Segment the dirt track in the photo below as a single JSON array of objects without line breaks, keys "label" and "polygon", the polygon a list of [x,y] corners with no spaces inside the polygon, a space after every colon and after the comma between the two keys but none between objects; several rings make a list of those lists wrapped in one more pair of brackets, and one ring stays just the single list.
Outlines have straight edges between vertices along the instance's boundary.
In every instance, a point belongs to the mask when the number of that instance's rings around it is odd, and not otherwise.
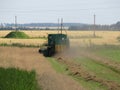
[{"label": "dirt track", "polygon": [[83,56],[88,58],[93,59],[93,61],[99,64],[104,65],[105,65],[105,67],[110,69],[119,74],[120,67],[118,63],[113,63],[109,61],[111,60],[108,60],[102,57],[94,55],[94,54],[90,52],[83,50],[85,51],[80,50],[82,51],[78,51],[81,49],[73,48],[75,49],[71,49],[63,53],[59,54],[58,53],[55,57],[57,61],[58,60],[60,63],[65,64],[74,76],[82,77],[83,78],[87,81],[92,81],[100,83],[102,85],[107,87],[108,89],[109,90],[120,90],[120,84],[113,81],[108,80],[104,80],[103,78],[98,77],[94,75],[90,72],[86,71],[81,65],[82,64],[76,63],[74,62],[74,58],[80,57],[84,57]]},{"label": "dirt track", "polygon": [[0,67],[15,67],[27,70],[31,70],[34,69],[37,73],[37,79],[40,86],[41,84],[42,89],[45,90],[83,90],[81,86],[77,82],[73,80],[69,77],[66,75],[60,74],[55,71],[54,70],[51,66],[49,62],[41,55],[37,52],[39,50],[36,48],[24,48],[8,47],[0,47]]}]

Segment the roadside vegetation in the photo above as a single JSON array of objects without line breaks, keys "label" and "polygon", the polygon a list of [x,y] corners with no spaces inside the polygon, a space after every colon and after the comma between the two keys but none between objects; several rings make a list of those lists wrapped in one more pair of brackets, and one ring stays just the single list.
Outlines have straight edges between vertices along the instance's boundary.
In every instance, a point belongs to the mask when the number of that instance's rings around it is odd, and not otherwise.
[{"label": "roadside vegetation", "polygon": [[0,90],[41,90],[39,89],[38,89],[38,85],[36,79],[36,75],[35,71],[29,71],[31,72],[26,71],[13,68],[9,68],[5,69],[4,68],[0,68]]}]

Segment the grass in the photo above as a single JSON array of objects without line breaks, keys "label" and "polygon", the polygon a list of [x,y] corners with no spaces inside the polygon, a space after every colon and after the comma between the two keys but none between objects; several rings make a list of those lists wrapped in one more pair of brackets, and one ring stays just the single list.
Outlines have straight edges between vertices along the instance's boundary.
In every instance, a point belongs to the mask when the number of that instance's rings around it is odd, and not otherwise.
[{"label": "grass", "polygon": [[87,82],[84,78],[75,76],[72,76],[72,78],[80,83],[85,89],[90,90],[107,90],[107,87],[103,86],[99,83],[92,81]]},{"label": "grass", "polygon": [[5,69],[4,68],[0,68],[0,90],[38,90],[38,88],[36,78],[36,73],[33,71],[30,72],[17,69],[13,68],[9,68]]},{"label": "grass", "polygon": [[56,62],[58,61],[53,58],[47,58],[49,62],[50,62],[52,66],[57,72],[62,73],[66,73],[66,69],[67,67],[65,65],[61,64],[58,62]]},{"label": "grass", "polygon": [[47,40],[47,37],[43,36],[43,37],[38,36],[40,37],[32,37],[28,39],[43,39]]},{"label": "grass", "polygon": [[101,50],[97,51],[98,54],[102,56],[106,57],[115,62],[119,62],[120,64],[120,50],[118,49],[114,50],[116,49],[103,49],[105,50]]},{"label": "grass", "polygon": [[14,38],[25,39],[29,38],[29,36],[23,32],[19,31],[14,31],[9,33],[4,37],[7,38]]},{"label": "grass", "polygon": [[42,46],[40,45],[34,45],[30,44],[32,45],[27,45],[19,43],[15,43],[9,44],[5,43],[1,43],[0,46],[9,46],[13,47],[11,46],[16,47],[34,47],[37,48]]},{"label": "grass", "polygon": [[93,60],[88,58],[83,57],[81,58],[76,58],[75,60],[76,62],[81,64],[84,69],[85,67],[85,71],[86,70],[89,72],[95,73],[93,74],[98,77],[103,79],[104,80],[114,81],[120,84],[120,75],[116,72],[115,72],[109,68],[98,63]]},{"label": "grass", "polygon": [[110,60],[115,62],[120,63],[120,46],[118,45],[104,45],[100,46],[96,46],[93,48],[91,48],[91,51],[94,53],[109,59]]},{"label": "grass", "polygon": [[42,39],[20,39],[6,38],[0,38],[0,43],[8,43],[6,44],[18,43],[28,45],[41,45],[48,40]]},{"label": "grass", "polygon": [[87,35],[85,36],[69,36],[70,39],[85,39],[98,38],[103,38],[100,36],[92,36],[94,35],[90,36],[92,35],[88,36]]},{"label": "grass", "polygon": [[[112,81],[114,85],[114,83],[115,83],[120,85],[120,73],[114,70],[114,68],[112,68],[95,60],[92,59],[84,56],[82,56],[78,57],[80,56],[76,57],[72,60],[73,62],[81,65],[81,68],[92,75],[95,76],[100,79],[104,81]],[[81,50],[91,52],[102,56],[102,57],[106,57],[115,62],[118,62],[119,64],[120,56],[120,46],[116,45],[97,45],[99,46],[90,47],[83,49],[85,48],[79,49]],[[84,77],[73,75],[70,70],[69,70],[67,74],[68,75],[79,82],[83,87],[89,90],[108,90],[108,86],[102,85],[100,85],[102,84],[93,80],[87,81],[86,80]],[[58,71],[61,71],[62,68],[62,73],[64,72],[65,74],[67,66],[65,67],[61,66],[64,64],[62,64],[56,60],[52,59],[53,60],[52,63],[53,68]]]},{"label": "grass", "polygon": [[57,72],[61,73],[64,74],[62,73],[66,74],[72,78],[80,83],[85,89],[92,90],[106,90],[106,87],[105,87],[101,85],[100,84],[100,83],[95,82],[91,81],[87,82],[86,81],[84,78],[80,77],[79,77],[72,75],[71,71],[65,69],[67,69],[67,66],[58,62],[56,59],[52,58],[47,58],[49,62],[50,62],[52,66],[56,71]]},{"label": "grass", "polygon": [[119,41],[120,41],[120,37],[119,35],[116,39]]}]

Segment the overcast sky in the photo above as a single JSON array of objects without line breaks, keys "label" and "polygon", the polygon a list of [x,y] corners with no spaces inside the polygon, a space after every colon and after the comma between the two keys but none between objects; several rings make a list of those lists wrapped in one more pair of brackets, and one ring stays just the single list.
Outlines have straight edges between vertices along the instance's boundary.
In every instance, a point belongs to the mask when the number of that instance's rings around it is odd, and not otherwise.
[{"label": "overcast sky", "polygon": [[118,22],[116,21],[120,21],[120,0],[0,0],[0,23],[14,23],[14,17],[17,16],[18,20],[17,19],[18,23],[30,23],[35,22],[33,23],[51,22],[56,23],[58,18],[64,18],[64,22],[70,22],[81,23],[85,23],[92,24],[93,22],[93,15],[96,14],[96,23],[99,24],[112,24]]}]

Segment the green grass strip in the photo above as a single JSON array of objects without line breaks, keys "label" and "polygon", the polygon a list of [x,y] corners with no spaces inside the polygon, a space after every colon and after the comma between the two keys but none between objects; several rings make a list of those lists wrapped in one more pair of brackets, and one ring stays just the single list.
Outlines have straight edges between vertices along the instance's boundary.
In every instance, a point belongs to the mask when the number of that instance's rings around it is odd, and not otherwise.
[{"label": "green grass strip", "polygon": [[0,90],[38,90],[38,87],[36,79],[36,75],[35,71],[28,72],[28,71],[21,70],[13,68],[9,68],[5,69],[4,68],[0,68]]},{"label": "green grass strip", "polygon": [[83,57],[79,58],[76,58],[74,61],[81,64],[83,68],[89,72],[93,72],[96,76],[105,80],[114,81],[118,83],[120,83],[120,74],[112,68],[108,67],[108,66],[97,62],[89,58]]},{"label": "green grass strip", "polygon": [[57,72],[62,73],[66,73],[66,69],[67,67],[65,65],[61,64],[56,60],[53,58],[47,58],[49,62],[50,62],[52,66]]},{"label": "green grass strip", "polygon": [[69,70],[67,70],[67,66],[58,62],[55,58],[47,58],[48,60],[51,64],[54,69],[59,73],[65,74],[69,76],[73,79],[80,83],[85,89],[90,90],[107,90],[107,87],[102,86],[100,83],[92,81],[89,81],[89,82],[84,79],[84,78],[72,75],[71,71]]}]

